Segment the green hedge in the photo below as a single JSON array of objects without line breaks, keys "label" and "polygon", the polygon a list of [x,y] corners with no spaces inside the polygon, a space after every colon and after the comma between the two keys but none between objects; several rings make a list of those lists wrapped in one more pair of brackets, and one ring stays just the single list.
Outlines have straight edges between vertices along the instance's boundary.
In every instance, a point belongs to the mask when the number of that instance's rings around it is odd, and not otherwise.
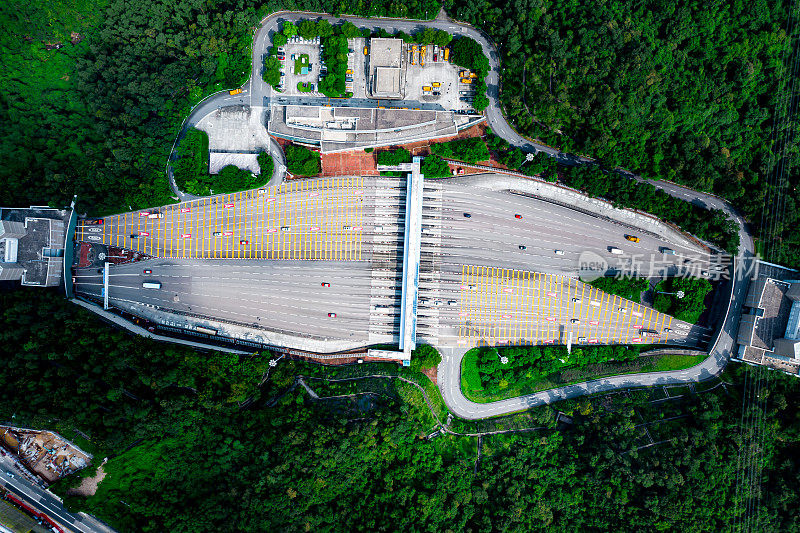
[{"label": "green hedge", "polygon": [[602,277],[588,283],[590,285],[606,293],[617,295],[629,300],[639,303],[641,298],[641,293],[649,289],[649,281],[645,278],[632,278],[626,277],[622,278]]},{"label": "green hedge", "polygon": [[470,163],[489,160],[490,156],[489,151],[485,143],[481,138],[474,137],[472,138],[458,139],[447,142],[431,144],[430,148],[432,153],[440,156],[444,158],[456,159]]}]

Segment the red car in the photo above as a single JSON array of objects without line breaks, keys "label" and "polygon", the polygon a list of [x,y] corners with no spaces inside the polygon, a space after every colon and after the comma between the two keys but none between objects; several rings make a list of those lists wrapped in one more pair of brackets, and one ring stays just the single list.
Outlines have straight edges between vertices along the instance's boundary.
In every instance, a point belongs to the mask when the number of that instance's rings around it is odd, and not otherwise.
[{"label": "red car", "polygon": [[310,229],[310,231],[318,231],[321,229],[317,226],[312,226]]},{"label": "red car", "polygon": [[267,231],[267,233],[272,233],[277,232],[277,229],[275,228],[269,228]]},{"label": "red car", "polygon": [[248,245],[249,243],[249,241],[247,240],[240,240],[240,245]]},{"label": "red car", "polygon": [[151,213],[144,211],[146,212],[140,212],[139,215],[141,217],[145,217],[149,215]]},{"label": "red car", "polygon": [[191,238],[191,233],[186,233],[181,235],[182,238]]},{"label": "red car", "polygon": [[145,274],[152,274],[152,270],[150,269],[144,269],[143,272]]},{"label": "red car", "polygon": [[150,234],[148,232],[140,231],[139,234],[139,236],[149,236]]},{"label": "red car", "polygon": [[327,282],[322,282],[321,285],[323,287],[330,287],[330,284]]},{"label": "red car", "polygon": [[187,213],[191,212],[191,208],[181,208],[180,211],[182,213]]},{"label": "red car", "polygon": [[515,218],[517,219],[521,219],[523,218],[521,214],[515,214]]},{"label": "red car", "polygon": [[233,208],[234,206],[234,204],[232,203],[231,203],[224,204],[224,207],[227,208]]},{"label": "red car", "polygon": [[224,233],[223,231],[223,236],[233,236],[234,234],[234,232],[232,231],[225,231]]},{"label": "red car", "polygon": [[328,317],[331,318],[336,318],[336,313],[328,313]]}]

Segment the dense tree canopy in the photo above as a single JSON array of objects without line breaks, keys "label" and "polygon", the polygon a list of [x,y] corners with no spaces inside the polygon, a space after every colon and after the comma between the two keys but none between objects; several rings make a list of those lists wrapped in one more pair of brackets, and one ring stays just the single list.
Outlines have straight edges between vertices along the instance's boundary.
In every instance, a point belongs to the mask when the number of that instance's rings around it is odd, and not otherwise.
[{"label": "dense tree canopy", "polygon": [[[800,260],[795,250],[800,242],[798,199],[797,145],[788,146],[786,161],[770,155],[776,103],[792,74],[783,63],[790,40],[786,32],[788,1],[689,3],[678,0],[664,0],[655,4],[631,1],[597,2],[538,0],[452,0],[452,15],[487,30],[499,48],[501,63],[501,97],[505,112],[519,131],[565,151],[599,158],[607,167],[622,166],[650,178],[664,178],[720,194],[734,201],[751,221],[759,226],[772,163],[784,163],[791,174],[786,189],[786,208],[776,220],[775,260],[797,264]],[[797,115],[782,123],[781,128],[796,128]]]},{"label": "dense tree canopy", "polygon": [[[427,440],[435,423],[419,391],[399,380],[327,381],[319,378],[374,374],[380,367],[366,364],[332,370],[284,359],[270,371],[268,354],[242,357],[200,352],[149,341],[114,330],[49,290],[1,292],[0,420],[14,419],[15,424],[56,429],[99,457],[110,457],[97,494],[88,500],[69,496],[67,505],[94,513],[123,532],[136,531],[460,530],[484,531],[513,530],[641,531],[650,529],[725,531],[742,511],[736,500],[737,455],[752,433],[741,425],[741,382],[759,369],[732,364],[722,377],[729,385],[682,399],[651,403],[648,393],[626,393],[567,401],[533,410],[523,427],[542,426],[541,430],[516,435],[484,436],[476,469],[476,438],[446,435]],[[800,412],[796,403],[800,381],[773,371],[767,378],[762,491],[759,515],[763,531],[798,531]],[[469,433],[503,427],[504,419],[473,425],[454,419],[451,429]],[[555,429],[553,407],[573,416],[573,425]],[[322,399],[316,400],[294,383],[299,374]],[[268,369],[270,377],[258,387]]]}]

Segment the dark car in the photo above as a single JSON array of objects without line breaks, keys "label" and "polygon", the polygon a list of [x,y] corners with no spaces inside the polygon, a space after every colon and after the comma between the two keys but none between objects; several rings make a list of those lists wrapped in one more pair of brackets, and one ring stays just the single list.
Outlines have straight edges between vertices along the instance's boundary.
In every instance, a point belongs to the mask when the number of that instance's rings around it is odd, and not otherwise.
[{"label": "dark car", "polygon": [[322,282],[321,285],[323,287],[330,287],[330,283],[326,282]]},{"label": "dark car", "polygon": [[519,245],[519,249],[522,250],[526,250],[526,246],[524,245]]},{"label": "dark car", "polygon": [[466,218],[471,218],[471,214],[469,213],[465,213],[462,215]]}]

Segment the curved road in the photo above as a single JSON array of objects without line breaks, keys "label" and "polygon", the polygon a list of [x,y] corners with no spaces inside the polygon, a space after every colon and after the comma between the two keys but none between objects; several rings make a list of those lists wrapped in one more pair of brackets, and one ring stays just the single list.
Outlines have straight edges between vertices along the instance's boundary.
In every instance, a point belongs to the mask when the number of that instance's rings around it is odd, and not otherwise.
[{"label": "curved road", "polygon": [[[675,384],[700,381],[719,374],[725,366],[735,342],[741,308],[749,283],[744,275],[755,260],[753,253],[753,243],[745,221],[728,203],[716,196],[700,192],[669,182],[645,180],[629,171],[621,171],[636,181],[645,181],[684,201],[699,203],[710,209],[721,209],[739,224],[740,250],[733,269],[733,282],[726,288],[731,291],[726,316],[709,353],[709,357],[697,366],[685,370],[617,376],[559,388],[488,404],[478,404],[465,399],[460,388],[460,368],[464,350],[444,349],[439,372],[441,379],[440,386],[447,404],[456,415],[472,419],[501,415],[567,398],[622,388]],[[481,45],[491,65],[486,80],[489,105],[485,112],[488,123],[492,130],[511,144],[529,152],[544,152],[564,162],[587,162],[592,160],[573,156],[521,136],[509,125],[502,113],[499,98],[499,53],[484,33],[468,25],[447,20],[420,21],[391,19],[373,19],[353,17],[339,17],[315,13],[279,12],[270,15],[264,19],[255,34],[252,55],[253,74],[240,95],[231,96],[225,92],[211,96],[195,107],[187,119],[183,131],[204,116],[222,106],[244,104],[262,108],[262,114],[267,112],[272,90],[258,75],[262,59],[271,45],[269,37],[283,21],[295,22],[308,18],[325,18],[333,24],[349,21],[358,26],[391,32],[402,31],[410,33],[429,27],[472,38]],[[282,179],[285,162],[282,151],[276,144],[277,150],[269,149],[276,161],[273,179]],[[320,98],[321,106],[328,98]]]}]

